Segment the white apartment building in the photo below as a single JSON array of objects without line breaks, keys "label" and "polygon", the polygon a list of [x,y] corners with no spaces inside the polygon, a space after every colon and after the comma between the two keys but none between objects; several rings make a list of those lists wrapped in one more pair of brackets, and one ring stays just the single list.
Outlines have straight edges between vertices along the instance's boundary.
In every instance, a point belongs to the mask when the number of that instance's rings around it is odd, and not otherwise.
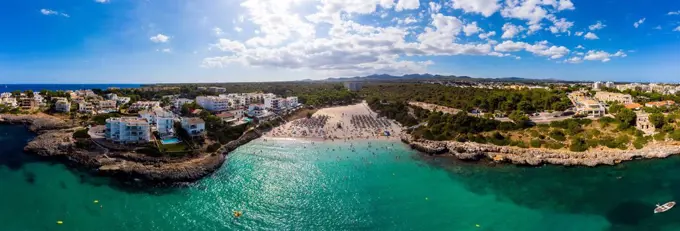
[{"label": "white apartment building", "polygon": [[129,106],[129,110],[135,111],[146,110],[151,109],[156,107],[160,107],[160,102],[158,101],[138,101]]},{"label": "white apartment building", "polygon": [[1,98],[0,99],[0,104],[10,107],[16,107],[18,106],[18,102],[17,102],[16,98],[10,97],[7,98],[3,97]]},{"label": "white apartment building", "polygon": [[110,100],[118,100],[118,98],[117,94],[113,93],[108,93],[110,94],[106,94],[106,98]]},{"label": "white apartment building", "polygon": [[94,110],[94,105],[90,102],[82,101],[81,103],[80,101],[78,108],[78,112],[83,113],[92,113]]},{"label": "white apartment building", "polygon": [[633,103],[633,100],[631,95],[625,94],[608,92],[598,91],[597,93],[596,91],[594,98],[600,101],[601,102],[617,102],[622,104],[626,104]]},{"label": "white apartment building", "polygon": [[181,123],[182,127],[189,135],[194,136],[200,136],[204,135],[205,131],[205,123],[202,119],[195,117],[185,117],[181,119]]},{"label": "white apartment building", "polygon": [[226,88],[218,87],[209,87],[208,90],[215,93],[222,93],[226,92]]},{"label": "white apartment building", "polygon": [[145,119],[134,117],[114,117],[106,120],[106,126],[105,135],[106,139],[112,141],[116,143],[140,143],[149,142],[151,139],[150,125]]},{"label": "white apartment building", "polygon": [[70,112],[71,107],[71,103],[67,100],[63,99],[60,99],[55,102],[55,111],[60,112]]},{"label": "white apartment building", "polygon": [[100,112],[108,113],[109,112],[116,111],[117,109],[116,101],[112,100],[101,100],[103,101],[99,101],[97,107]]},{"label": "white apartment building", "polygon": [[117,100],[117,105],[123,105],[128,103],[132,100],[131,99],[130,97],[117,97],[116,102]]},{"label": "white apartment building", "polygon": [[4,93],[0,93],[0,98],[9,98],[13,97],[12,93],[10,92],[2,92]]},{"label": "white apartment building", "polygon": [[291,96],[286,98],[288,102],[289,106],[289,107],[293,108],[299,106],[298,97],[296,96]]},{"label": "white apartment building", "polygon": [[144,110],[139,112],[140,117],[148,122],[159,134],[162,138],[166,137],[170,137],[175,135],[174,126],[174,114],[159,107],[157,107],[150,110]]},{"label": "white apartment building", "polygon": [[282,109],[282,99],[280,98],[272,98],[268,97],[264,99],[264,108],[268,110],[270,110],[277,111]]},{"label": "white apartment building", "polygon": [[593,85],[593,89],[600,89],[604,86],[603,83],[598,81],[599,82],[594,82]]},{"label": "white apartment building", "polygon": [[173,100],[173,106],[178,109],[182,107],[184,104],[188,104],[194,102],[194,100],[190,99],[182,98],[178,98]]},{"label": "white apartment building", "polygon": [[612,82],[606,82],[605,85],[607,88],[615,88],[615,84]]},{"label": "white apartment building", "polygon": [[198,96],[200,97],[196,97],[196,103],[205,109],[212,112],[220,111],[224,111],[229,109],[229,101],[228,99],[215,96]]}]

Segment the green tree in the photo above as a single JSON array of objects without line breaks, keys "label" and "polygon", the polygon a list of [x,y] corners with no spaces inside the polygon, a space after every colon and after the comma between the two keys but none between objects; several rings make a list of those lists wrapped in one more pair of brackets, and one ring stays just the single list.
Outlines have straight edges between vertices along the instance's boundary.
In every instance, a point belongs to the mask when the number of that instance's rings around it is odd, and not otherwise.
[{"label": "green tree", "polygon": [[526,125],[529,121],[529,117],[523,112],[518,110],[514,110],[509,116],[510,119],[516,124],[520,126],[522,126]]},{"label": "green tree", "polygon": [[653,113],[655,114],[651,114],[649,117],[650,122],[654,125],[655,128],[662,128],[664,125],[666,120],[665,119],[664,115],[661,113]]},{"label": "green tree", "polygon": [[614,103],[610,105],[609,109],[609,113],[615,114],[619,112],[620,110],[625,108],[622,104],[616,103]]},{"label": "green tree", "polygon": [[632,110],[625,108],[619,111],[616,115],[616,119],[620,121],[619,128],[621,129],[625,129],[635,125],[636,119],[636,114]]}]

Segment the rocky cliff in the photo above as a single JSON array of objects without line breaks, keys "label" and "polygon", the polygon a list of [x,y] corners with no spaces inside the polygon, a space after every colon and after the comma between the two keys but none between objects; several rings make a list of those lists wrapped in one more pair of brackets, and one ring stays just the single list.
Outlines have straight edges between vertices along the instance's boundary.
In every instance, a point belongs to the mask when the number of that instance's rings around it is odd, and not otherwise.
[{"label": "rocky cliff", "polygon": [[562,150],[555,150],[536,148],[524,148],[492,145],[469,142],[443,141],[433,141],[418,139],[413,139],[409,134],[401,134],[401,140],[417,150],[430,154],[438,154],[451,155],[463,160],[472,160],[489,159],[498,162],[506,162],[521,165],[535,165],[552,164],[570,166],[575,166],[579,165],[584,166],[613,165],[625,161],[642,158],[664,158],[674,154],[680,154],[680,146],[663,144],[652,144],[641,149],[633,150],[592,150],[584,152],[574,152]]},{"label": "rocky cliff", "polygon": [[[130,180],[141,181],[153,184],[167,184],[179,182],[191,182],[202,178],[216,171],[224,162],[227,154],[240,146],[260,137],[260,134],[255,131],[248,131],[238,139],[230,142],[223,147],[220,152],[202,155],[198,157],[169,160],[161,158],[157,162],[153,158],[134,153],[111,152],[86,139],[79,142],[71,137],[75,129],[54,129],[52,130],[44,130],[25,146],[25,151],[34,153],[40,156],[64,160],[67,164],[92,170],[102,175],[114,177],[126,181]],[[26,120],[29,124],[37,120]],[[58,126],[52,124],[52,128]]]},{"label": "rocky cliff", "polygon": [[133,179],[148,182],[165,184],[170,183],[195,181],[209,175],[220,168],[224,162],[227,154],[240,146],[260,137],[258,133],[253,131],[249,131],[236,140],[232,141],[225,145],[221,152],[204,155],[200,157],[188,159],[186,161],[169,163],[157,163],[153,164],[136,162],[118,159],[112,161],[99,167],[98,170],[102,175],[108,175],[127,180]]},{"label": "rocky cliff", "polygon": [[37,114],[0,114],[0,123],[13,124],[23,124],[28,125],[29,130],[38,133],[42,131],[48,130],[61,129],[74,127],[69,124],[63,120],[56,117],[44,114],[39,113]]}]

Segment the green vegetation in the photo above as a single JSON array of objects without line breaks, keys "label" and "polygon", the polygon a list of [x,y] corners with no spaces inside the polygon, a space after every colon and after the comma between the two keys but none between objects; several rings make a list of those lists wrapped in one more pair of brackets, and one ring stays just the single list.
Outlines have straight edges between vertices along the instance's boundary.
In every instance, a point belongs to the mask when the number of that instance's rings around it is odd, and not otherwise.
[{"label": "green vegetation", "polygon": [[503,89],[490,89],[449,87],[436,84],[385,83],[368,84],[361,90],[360,94],[364,95],[366,99],[376,99],[388,102],[399,102],[418,101],[435,104],[448,107],[462,109],[468,111],[472,109],[479,109],[485,112],[490,112],[501,111],[509,114],[516,110],[528,113],[539,111],[554,110],[564,110],[570,107],[571,103],[566,96],[567,92],[560,90],[530,89],[521,90]]},{"label": "green vegetation", "polygon": [[90,135],[88,133],[88,129],[77,129],[73,134],[73,138],[78,139],[86,138],[90,138]]}]

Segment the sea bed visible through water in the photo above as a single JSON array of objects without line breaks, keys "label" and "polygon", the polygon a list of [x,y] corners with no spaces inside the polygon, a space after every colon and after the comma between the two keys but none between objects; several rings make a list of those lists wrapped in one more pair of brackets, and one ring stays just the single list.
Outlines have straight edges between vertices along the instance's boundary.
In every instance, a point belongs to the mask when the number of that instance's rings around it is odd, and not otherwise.
[{"label": "sea bed visible through water", "polygon": [[[316,142],[295,140],[256,140],[230,153],[227,162],[213,175],[187,187],[168,189],[148,189],[141,191],[119,187],[107,178],[96,177],[68,168],[63,164],[44,161],[22,152],[23,145],[33,137],[23,126],[0,125],[0,230],[268,230],[584,230],[680,230],[679,208],[660,214],[653,214],[654,204],[680,198],[680,157],[673,156],[667,159],[633,161],[619,165],[592,168],[551,166],[532,168],[464,162],[441,157],[436,158],[416,153],[403,144],[389,141]],[[244,212],[240,218],[234,218],[232,214],[236,210]]]}]

